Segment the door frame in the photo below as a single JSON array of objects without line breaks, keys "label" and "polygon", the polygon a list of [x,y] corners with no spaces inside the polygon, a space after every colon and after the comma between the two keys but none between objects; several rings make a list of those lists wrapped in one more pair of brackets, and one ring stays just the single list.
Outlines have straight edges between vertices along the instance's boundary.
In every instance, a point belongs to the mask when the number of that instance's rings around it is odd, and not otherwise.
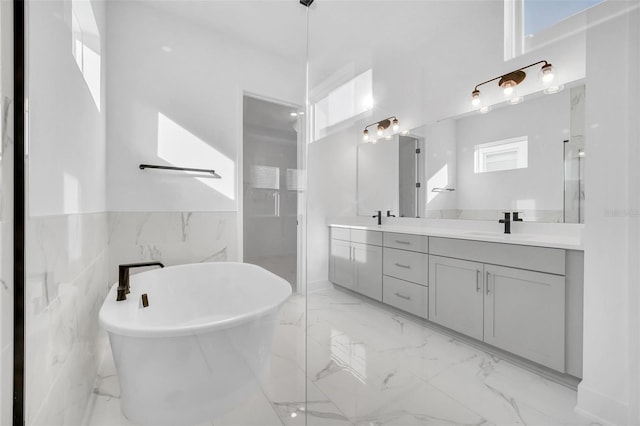
[{"label": "door frame", "polygon": [[[296,293],[306,294],[307,283],[306,278],[306,219],[307,215],[306,190],[306,167],[307,145],[305,141],[308,124],[308,114],[304,114],[305,119],[300,119],[300,126],[297,132],[297,168],[302,171],[302,190],[298,192],[297,232],[296,269],[297,278]],[[288,107],[295,108],[301,111],[305,110],[302,105],[243,90],[241,96],[239,104],[241,120],[239,124],[239,141],[237,155],[237,195],[238,205],[237,242],[238,252],[237,257],[240,262],[244,262],[244,178],[243,174],[244,164],[243,156],[244,152],[244,98],[248,97]]]}]

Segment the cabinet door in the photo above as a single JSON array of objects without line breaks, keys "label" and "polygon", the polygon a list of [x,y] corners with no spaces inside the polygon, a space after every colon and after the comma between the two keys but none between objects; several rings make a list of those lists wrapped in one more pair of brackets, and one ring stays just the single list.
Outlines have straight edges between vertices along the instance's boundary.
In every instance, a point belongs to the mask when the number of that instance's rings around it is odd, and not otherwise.
[{"label": "cabinet door", "polygon": [[330,257],[330,280],[334,283],[353,290],[354,288],[354,265],[352,261],[353,255],[352,253],[351,242],[333,239],[331,240]]},{"label": "cabinet door", "polygon": [[382,247],[365,244],[355,243],[351,243],[354,255],[355,275],[355,285],[354,290],[364,295],[382,302]]},{"label": "cabinet door", "polygon": [[485,322],[484,338],[485,342],[557,370],[564,372],[565,291],[565,278],[562,276],[497,266],[485,265],[486,285],[484,322]]},{"label": "cabinet door", "polygon": [[483,340],[483,293],[484,283],[483,264],[474,262],[436,256],[430,256],[429,261],[429,320],[479,340]]}]

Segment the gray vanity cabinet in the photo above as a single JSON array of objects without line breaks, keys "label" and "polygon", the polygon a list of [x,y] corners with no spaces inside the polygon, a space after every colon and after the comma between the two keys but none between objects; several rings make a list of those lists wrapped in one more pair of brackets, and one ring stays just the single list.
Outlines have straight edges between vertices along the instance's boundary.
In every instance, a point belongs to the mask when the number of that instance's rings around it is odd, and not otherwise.
[{"label": "gray vanity cabinet", "polygon": [[330,265],[329,276],[331,282],[379,301],[382,301],[382,238],[380,232],[341,228],[331,228],[331,235],[329,267]]},{"label": "gray vanity cabinet", "polygon": [[479,340],[483,340],[483,335],[484,283],[483,264],[475,262],[450,258],[431,255],[429,259],[429,320]]},{"label": "gray vanity cabinet", "polygon": [[353,258],[353,252],[351,242],[337,239],[331,239],[330,272],[330,280],[334,283],[349,289],[353,290],[355,280]]},{"label": "gray vanity cabinet", "polygon": [[565,277],[556,275],[485,264],[484,327],[484,342],[560,371],[565,370]]},{"label": "gray vanity cabinet", "polygon": [[382,247],[366,244],[356,243],[352,243],[354,258],[354,286],[353,290],[378,301],[382,301]]},{"label": "gray vanity cabinet", "polygon": [[[440,255],[430,255],[430,268],[429,320],[499,348],[559,371],[565,371],[565,254],[564,250],[525,246],[510,246],[506,244],[439,238],[430,238],[431,251]],[[496,265],[522,265],[523,269]],[[452,256],[463,256],[467,259],[459,259]]]}]

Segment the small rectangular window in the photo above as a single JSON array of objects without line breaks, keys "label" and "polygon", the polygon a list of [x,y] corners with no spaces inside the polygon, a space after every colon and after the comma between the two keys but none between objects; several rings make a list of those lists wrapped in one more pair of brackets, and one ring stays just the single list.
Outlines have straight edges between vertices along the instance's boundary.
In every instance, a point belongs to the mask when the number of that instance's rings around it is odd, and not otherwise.
[{"label": "small rectangular window", "polygon": [[528,140],[527,136],[514,138],[476,145],[474,146],[474,173],[480,173],[491,172],[508,170],[524,168],[528,168]]},{"label": "small rectangular window", "polygon": [[371,110],[373,106],[372,87],[372,69],[369,69],[331,91],[328,95],[314,103],[313,108],[314,140],[324,137],[331,133],[332,127],[344,122],[349,119],[356,117],[363,113]]}]

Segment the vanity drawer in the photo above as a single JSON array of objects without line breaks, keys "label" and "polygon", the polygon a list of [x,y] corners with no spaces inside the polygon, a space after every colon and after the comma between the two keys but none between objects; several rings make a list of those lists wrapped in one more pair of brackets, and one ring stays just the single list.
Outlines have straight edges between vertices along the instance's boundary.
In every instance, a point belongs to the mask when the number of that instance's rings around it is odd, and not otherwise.
[{"label": "vanity drawer", "polygon": [[387,276],[383,276],[383,302],[402,310],[426,319],[428,316],[428,287],[422,286],[395,278]]},{"label": "vanity drawer", "polygon": [[331,238],[339,240],[350,241],[350,231],[352,231],[348,228],[335,227],[331,227]]},{"label": "vanity drawer", "polygon": [[351,228],[351,241],[354,242],[379,246],[382,246],[382,232],[378,231],[374,231],[359,229],[355,229]]},{"label": "vanity drawer", "polygon": [[421,253],[384,247],[383,250],[383,274],[389,276],[426,286],[428,282],[428,255]]},{"label": "vanity drawer", "polygon": [[522,269],[545,272],[560,275],[565,275],[565,250],[554,248],[490,242],[435,237],[431,237],[430,242],[430,250],[432,255],[462,259],[489,264],[507,266]]},{"label": "vanity drawer", "polygon": [[383,232],[383,246],[387,247],[426,253],[428,253],[428,236],[418,235],[397,233]]}]

